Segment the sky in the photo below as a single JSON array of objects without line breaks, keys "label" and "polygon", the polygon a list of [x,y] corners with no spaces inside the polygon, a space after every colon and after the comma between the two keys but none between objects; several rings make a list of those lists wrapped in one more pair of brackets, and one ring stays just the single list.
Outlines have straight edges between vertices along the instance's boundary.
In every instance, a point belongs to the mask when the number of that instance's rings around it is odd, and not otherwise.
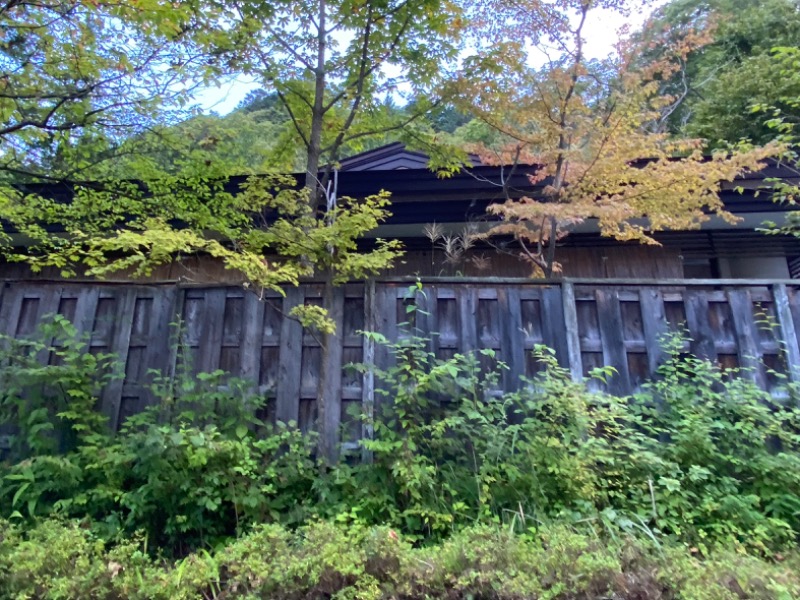
[{"label": "sky", "polygon": [[[590,12],[585,27],[585,47],[587,55],[593,58],[601,58],[606,56],[613,50],[614,44],[619,40],[618,31],[626,25],[632,30],[636,30],[642,25],[649,14],[657,7],[665,4],[667,0],[657,0],[648,2],[647,6],[637,11],[633,11],[627,18],[614,11],[599,9]],[[207,88],[199,94],[198,101],[204,112],[215,112],[222,115],[231,112],[246,95],[249,91],[259,88],[259,83],[243,76],[226,81],[220,85]]]}]

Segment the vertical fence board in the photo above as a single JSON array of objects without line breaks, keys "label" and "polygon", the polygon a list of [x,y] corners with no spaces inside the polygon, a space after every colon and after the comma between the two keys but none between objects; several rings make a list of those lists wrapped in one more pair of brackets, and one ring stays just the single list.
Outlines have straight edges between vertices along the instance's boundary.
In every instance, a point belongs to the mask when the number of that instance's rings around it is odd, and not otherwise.
[{"label": "vertical fence board", "polygon": [[[40,288],[39,304],[37,308],[36,323],[51,321],[53,316],[57,314],[60,305],[63,292],[63,287],[59,286],[54,286],[51,288]],[[50,359],[50,350],[44,349],[37,354],[37,359],[40,364],[47,365]],[[53,339],[44,339],[44,343],[49,346],[53,344]],[[35,333],[35,327],[32,333]]]},{"label": "vertical fence board", "polygon": [[517,389],[520,384],[520,378],[525,375],[524,336],[522,330],[521,303],[519,290],[516,286],[497,290],[499,312],[501,316],[500,340],[501,354],[508,368],[503,371],[504,389],[509,391]]},{"label": "vertical fence board", "polygon": [[[114,297],[117,307],[109,351],[116,354],[124,372],[127,362],[136,301],[137,297],[135,288],[129,287],[115,290]],[[119,421],[122,398],[122,393],[124,381],[120,378],[112,380],[104,389],[101,399],[101,409],[103,413],[109,420],[109,425],[112,431],[116,431],[119,427]]]},{"label": "vertical fence board", "polygon": [[642,325],[649,370],[651,375],[655,374],[659,366],[664,359],[664,352],[662,346],[662,340],[669,330],[669,325],[666,315],[662,291],[657,289],[647,288],[639,291],[640,308],[642,317]]},{"label": "vertical fence board", "polygon": [[766,378],[762,366],[762,354],[757,342],[757,326],[753,314],[753,304],[748,290],[734,289],[726,291],[733,320],[740,364],[745,370],[745,374],[751,378],[763,388],[766,387]]},{"label": "vertical fence board", "polygon": [[544,344],[555,351],[556,358],[562,367],[569,368],[570,364],[569,351],[567,342],[564,307],[561,287],[551,286],[542,289],[541,294],[542,309],[541,313],[542,323],[542,336]]},{"label": "vertical fence board", "polygon": [[[375,378],[373,369],[375,365],[375,341],[366,336],[363,341],[363,356],[362,361],[366,369],[363,375],[362,384],[362,405],[363,419],[361,425],[361,440],[373,440],[374,430],[373,426],[375,395]],[[375,330],[377,313],[376,286],[374,279],[369,279],[364,287],[364,306],[365,310],[364,321],[364,331],[371,332]],[[372,451],[362,445],[361,452],[363,462],[372,462]]]},{"label": "vertical fence board", "polygon": [[[177,343],[175,326],[177,326],[178,316],[183,313],[178,300],[183,296],[178,288],[172,287],[154,292],[153,302],[148,327],[148,335],[150,342],[145,351],[145,365],[148,372],[159,373],[162,378],[169,378],[174,375],[175,361],[177,354]],[[148,404],[152,404],[156,399],[149,390],[145,395]],[[152,377],[148,376],[146,381],[151,381]]]},{"label": "vertical fence board", "polygon": [[292,422],[299,423],[299,406],[301,379],[301,370],[303,338],[303,329],[300,323],[287,316],[293,307],[304,303],[304,290],[298,286],[287,289],[282,308],[283,318],[281,325],[279,357],[276,397],[276,420],[286,423]]},{"label": "vertical fence board", "polygon": [[242,336],[240,348],[240,367],[239,374],[243,379],[252,380],[256,386],[260,380],[261,363],[263,339],[263,329],[265,306],[255,293],[245,292],[243,300],[242,323]]},{"label": "vertical fence board", "polygon": [[79,291],[76,303],[75,314],[73,323],[79,336],[90,335],[94,331],[95,321],[99,299],[100,291],[100,287],[84,287]]},{"label": "vertical fence board", "polygon": [[460,352],[465,353],[475,351],[478,347],[477,316],[478,297],[476,288],[470,286],[459,286],[456,291],[456,299],[458,305],[460,344]]},{"label": "vertical fence board", "polygon": [[[786,359],[788,374],[791,380],[795,382],[800,382],[800,344],[797,330],[800,325],[800,320],[796,321],[793,316],[792,304],[785,284],[774,285],[772,291]],[[796,315],[800,316],[800,306],[795,306],[798,310]],[[794,300],[798,301],[798,295],[795,291]]]},{"label": "vertical fence board", "polygon": [[434,355],[438,354],[440,345],[439,340],[438,305],[439,290],[438,286],[433,285],[424,287],[422,297],[418,299],[418,307],[422,311],[417,313],[418,321],[418,335],[425,337],[428,341],[428,348]]},{"label": "vertical fence board", "polygon": [[602,348],[603,352],[604,364],[614,368],[616,373],[608,379],[608,388],[611,393],[622,395],[631,391],[631,387],[627,356],[623,335],[623,327],[621,310],[618,293],[614,291],[597,289],[595,294]]},{"label": "vertical fence board", "polygon": [[574,286],[571,282],[564,282],[562,286],[563,309],[565,325],[566,343],[569,362],[569,367],[573,381],[580,381],[583,377],[583,370],[576,301]]},{"label": "vertical fence board", "polygon": [[224,287],[206,290],[202,311],[202,320],[200,326],[200,345],[196,351],[194,368],[198,372],[213,372],[219,368],[224,328],[224,315],[227,296],[227,291]]},{"label": "vertical fence board", "polygon": [[717,361],[717,354],[715,342],[715,336],[709,322],[709,302],[707,297],[701,292],[693,290],[687,290],[684,294],[684,300],[687,322],[692,340],[690,347],[692,352],[695,356],[713,361]]},{"label": "vertical fence board", "polygon": [[[388,284],[376,284],[375,299],[376,312],[374,320],[377,332],[381,333],[390,342],[397,342],[398,334],[397,314],[398,290],[396,286]],[[377,344],[375,348],[375,364],[377,369],[386,370],[392,367],[396,361],[394,354],[385,344]],[[373,413],[380,416],[381,405],[385,400],[382,396],[375,394],[373,405]],[[382,379],[378,378],[374,385],[378,390],[382,384]]]},{"label": "vertical fence board", "polygon": [[0,309],[0,332],[12,337],[18,336],[18,323],[22,308],[22,304],[24,296],[23,290],[23,286],[16,284],[4,284],[5,291],[3,297],[3,303]]},{"label": "vertical fence board", "polygon": [[322,439],[322,449],[332,462],[337,458],[340,438],[342,383],[343,329],[344,315],[345,291],[343,287],[337,287],[332,290],[331,303],[328,316],[334,321],[336,334],[327,336],[328,347],[322,350],[327,352],[327,368],[323,368],[324,378],[320,383],[323,388],[318,396],[318,400],[324,399],[319,411],[320,424],[319,428]]}]

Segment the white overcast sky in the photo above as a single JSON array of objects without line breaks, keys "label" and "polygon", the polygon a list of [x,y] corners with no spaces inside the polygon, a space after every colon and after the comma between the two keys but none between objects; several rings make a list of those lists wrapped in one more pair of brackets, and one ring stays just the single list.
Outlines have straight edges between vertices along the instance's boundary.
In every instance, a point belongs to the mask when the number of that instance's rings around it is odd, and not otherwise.
[{"label": "white overcast sky", "polygon": [[[667,0],[657,0],[648,2],[646,8],[635,10],[628,17],[624,17],[617,12],[606,10],[595,10],[589,13],[585,27],[586,51],[588,55],[594,58],[600,58],[608,55],[613,49],[614,44],[618,39],[618,32],[624,25],[629,25],[631,30],[638,29],[654,8],[664,4]],[[240,77],[226,82],[219,86],[210,87],[200,93],[197,100],[204,111],[225,114],[233,110],[249,91],[259,87],[259,83],[244,77]]]}]

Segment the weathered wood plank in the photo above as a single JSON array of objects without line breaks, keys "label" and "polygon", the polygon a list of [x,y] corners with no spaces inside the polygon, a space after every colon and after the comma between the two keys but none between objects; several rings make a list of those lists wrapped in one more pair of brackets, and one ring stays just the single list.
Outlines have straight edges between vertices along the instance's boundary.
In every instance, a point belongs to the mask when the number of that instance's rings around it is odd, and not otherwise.
[{"label": "weathered wood plank", "polygon": [[475,289],[471,286],[461,286],[457,290],[458,313],[459,317],[460,347],[460,351],[464,354],[475,351],[478,347],[477,316],[478,300],[478,296]]},{"label": "weathered wood plank", "polygon": [[654,375],[660,365],[666,359],[662,344],[663,337],[669,332],[669,325],[666,315],[662,292],[654,288],[645,288],[639,291],[639,300],[642,319],[642,326],[646,349],[649,373]]},{"label": "weathered wood plank", "polygon": [[[363,353],[362,362],[366,369],[362,377],[362,405],[361,440],[372,440],[374,436],[374,429],[373,425],[375,397],[375,378],[373,369],[375,365],[375,341],[368,336],[363,338]],[[364,286],[364,330],[368,332],[374,331],[376,327],[377,307],[376,288],[374,279],[369,279]],[[361,458],[363,462],[371,462],[373,458],[372,451],[361,445]]]},{"label": "weathered wood plank", "polygon": [[518,389],[521,384],[521,379],[525,374],[524,336],[522,330],[521,308],[519,292],[518,288],[509,287],[497,289],[497,295],[500,312],[503,316],[501,326],[501,337],[500,344],[502,357],[508,368],[503,371],[504,390],[509,391]]},{"label": "weathered wood plank", "polygon": [[[36,324],[37,326],[45,322],[52,321],[52,318],[58,313],[63,291],[63,286],[49,286],[44,288],[40,288],[40,292],[38,308],[36,316]],[[37,361],[44,366],[50,362],[50,350],[44,349],[37,354]],[[52,338],[43,340],[47,346],[52,346],[54,340]]]},{"label": "weathered wood plank", "polygon": [[[800,305],[792,307],[786,285],[777,283],[772,289],[778,321],[780,329],[788,374],[792,382],[800,382],[800,342],[798,338],[798,328],[800,324],[800,319],[793,318],[793,312],[800,318]],[[793,298],[797,302],[799,296],[796,291]],[[797,309],[795,313],[793,308]]]},{"label": "weathered wood plank", "polygon": [[246,293],[243,298],[244,304],[242,314],[242,337],[240,345],[240,370],[239,374],[242,378],[253,382],[256,386],[260,380],[263,337],[263,329],[265,306],[255,293]]},{"label": "weathered wood plank", "polygon": [[583,377],[583,371],[577,310],[574,285],[569,282],[562,283],[562,296],[568,361],[568,365],[573,381],[581,381]]},{"label": "weathered wood plank", "polygon": [[[150,384],[156,373],[166,379],[173,377],[178,348],[177,331],[178,320],[182,310],[179,303],[179,299],[183,293],[176,287],[168,287],[160,290],[154,294],[148,326],[148,334],[149,342],[146,349],[145,362],[147,372],[152,374],[145,379],[146,384]],[[153,393],[145,388],[144,397],[144,402],[151,404],[157,401]]]},{"label": "weathered wood plank", "polygon": [[542,309],[541,314],[543,343],[554,351],[559,364],[565,368],[569,368],[570,363],[567,339],[562,289],[557,286],[550,286],[542,289],[541,294]]},{"label": "weathered wood plank", "polygon": [[213,372],[219,368],[222,347],[224,327],[224,315],[227,293],[227,289],[219,288],[206,291],[202,312],[203,318],[201,323],[200,344],[196,352],[194,368],[198,372]]},{"label": "weathered wood plank", "polygon": [[625,349],[625,341],[623,337],[623,328],[622,317],[619,299],[615,291],[597,289],[595,294],[604,360],[604,364],[615,369],[616,373],[607,380],[608,391],[619,396],[632,392],[627,356]]},{"label": "weathered wood plank", "polygon": [[418,297],[418,314],[419,334],[427,340],[427,344],[429,351],[436,355],[438,354],[440,342],[440,335],[438,313],[438,303],[440,288],[434,285],[425,287],[422,291],[422,295]]},{"label": "weathered wood plank", "polygon": [[[400,298],[404,298],[405,290],[399,290],[397,286],[376,284],[375,297],[376,312],[374,320],[375,324],[375,331],[383,335],[389,343],[397,343],[399,335],[397,317],[397,306]],[[377,370],[387,370],[396,364],[396,358],[393,351],[385,344],[375,344],[375,364]],[[387,401],[381,394],[376,394],[373,403],[373,413],[380,416],[383,402]],[[375,389],[381,389],[385,384],[383,378],[376,376]]]},{"label": "weathered wood plank", "polygon": [[[330,293],[330,304],[327,308],[329,317],[335,325],[335,334],[326,336],[327,349],[325,347],[322,354],[324,363],[318,396],[318,417],[320,421],[319,429],[321,440],[321,452],[333,463],[338,457],[341,433],[340,429],[342,406],[342,381],[343,331],[345,294],[343,287],[335,287],[327,293]],[[327,361],[325,356],[327,351]]]},{"label": "weathered wood plank", "polygon": [[24,286],[17,284],[4,283],[5,291],[3,297],[3,303],[0,309],[0,333],[13,337],[17,335],[19,318],[21,313],[24,294]]},{"label": "weathered wood plank", "polygon": [[85,335],[90,336],[94,329],[95,321],[100,293],[100,288],[95,286],[90,287],[82,287],[78,293],[73,323],[79,336]]},{"label": "weathered wood plank", "polygon": [[717,352],[715,342],[715,336],[709,322],[709,303],[702,291],[692,290],[687,290],[684,295],[684,304],[691,340],[690,346],[692,354],[699,358],[707,359],[713,362],[717,361]]},{"label": "weathered wood plank", "polygon": [[[109,351],[115,354],[124,373],[127,364],[131,333],[137,296],[135,288],[129,287],[118,290],[114,295],[117,307],[113,329],[113,335]],[[119,420],[124,380],[119,378],[113,380],[105,387],[101,396],[101,411],[109,420],[109,426],[112,431],[117,431],[120,424]]]},{"label": "weathered wood plank", "polygon": [[752,378],[761,388],[766,388],[766,378],[762,363],[762,353],[757,341],[757,326],[753,314],[753,304],[748,291],[744,289],[732,289],[727,291],[735,332],[739,362],[746,376]]},{"label": "weathered wood plank", "polygon": [[283,320],[281,324],[280,345],[276,397],[276,419],[281,422],[288,423],[292,422],[299,424],[299,407],[301,380],[302,342],[303,328],[299,322],[287,316],[293,307],[304,303],[304,290],[299,287],[292,287],[287,290],[282,306]]}]

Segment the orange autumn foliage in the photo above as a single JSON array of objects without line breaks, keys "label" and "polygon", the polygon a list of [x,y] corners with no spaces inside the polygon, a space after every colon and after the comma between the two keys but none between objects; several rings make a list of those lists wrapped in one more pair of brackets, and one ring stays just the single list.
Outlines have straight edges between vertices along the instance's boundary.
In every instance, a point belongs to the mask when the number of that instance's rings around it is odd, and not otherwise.
[{"label": "orange autumn foliage", "polygon": [[[724,208],[720,195],[721,184],[747,171],[762,168],[764,159],[781,151],[779,147],[743,148],[724,153],[704,154],[704,140],[671,138],[660,126],[677,99],[660,94],[661,83],[682,69],[687,55],[710,41],[712,24],[704,31],[686,31],[657,59],[643,64],[644,49],[622,39],[608,60],[590,60],[584,52],[584,27],[590,12],[600,4],[573,0],[493,0],[484,5],[498,16],[492,35],[500,38],[466,63],[459,91],[477,117],[499,133],[503,142],[471,148],[485,163],[511,165],[511,169],[523,169],[540,191],[536,197],[515,198],[510,192],[505,201],[488,209],[502,220],[489,234],[513,236],[520,244],[522,256],[532,264],[535,274],[549,276],[561,269],[556,257],[556,243],[587,218],[595,220],[602,236],[655,244],[654,231],[695,229],[714,214],[732,224],[737,218]],[[544,56],[544,66],[533,68],[528,63]],[[605,8],[624,10],[619,2],[610,1]]]}]

